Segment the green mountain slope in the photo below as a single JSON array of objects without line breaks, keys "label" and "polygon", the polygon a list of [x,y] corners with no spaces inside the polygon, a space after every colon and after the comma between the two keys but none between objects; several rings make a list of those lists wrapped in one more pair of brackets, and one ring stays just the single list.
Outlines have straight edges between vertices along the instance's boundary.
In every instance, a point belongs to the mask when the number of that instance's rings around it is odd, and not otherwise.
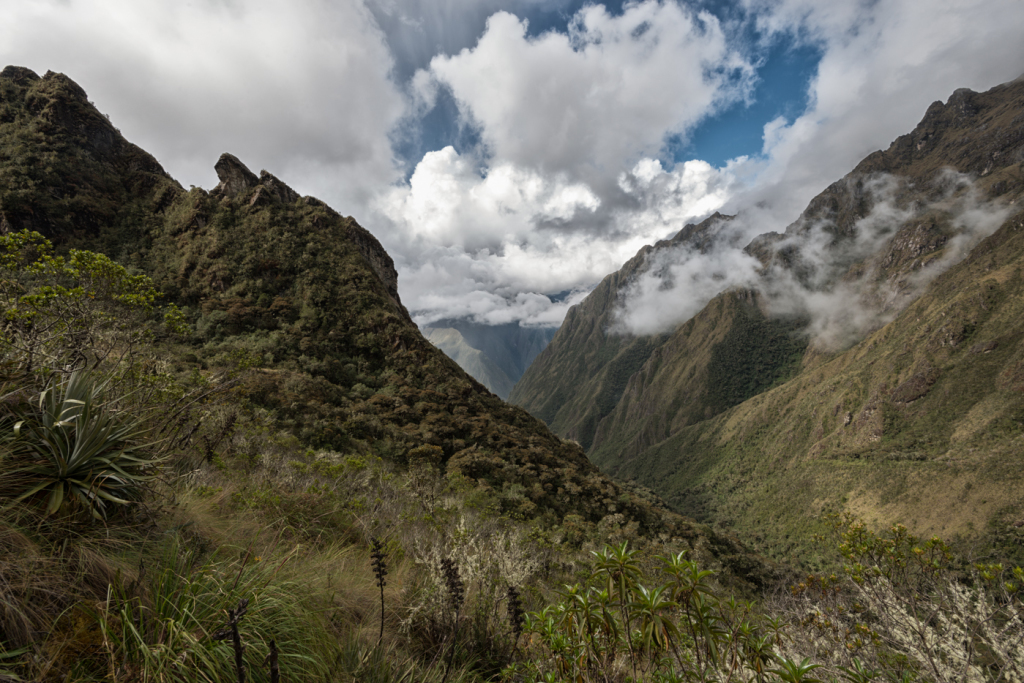
[{"label": "green mountain slope", "polygon": [[[1020,468],[1018,431],[1011,427],[1020,393],[1003,378],[1015,376],[1020,295],[1016,287],[1018,206],[1024,190],[1024,79],[981,93],[957,90],[946,103],[933,103],[916,130],[863,160],[851,174],[827,188],[783,234],[762,234],[745,250],[763,263],[757,292],[726,292],[672,333],[655,337],[617,336],[610,331],[632,281],[655,261],[649,254],[668,245],[647,248],[568,315],[566,324],[512,393],[512,399],[549,423],[561,435],[579,439],[602,469],[654,488],[684,512],[761,537],[783,555],[805,541],[810,520],[827,507],[845,506],[880,523],[903,520],[924,533],[958,534],[1014,547],[1024,492],[1015,473]],[[644,347],[645,355],[611,391],[577,378],[608,376],[615,353],[599,356],[597,350]],[[972,245],[967,233],[983,223],[997,232],[972,250],[970,258],[934,279]],[[960,500],[951,514],[937,513],[946,498]],[[814,310],[806,302],[825,302],[833,310]]]},{"label": "green mountain slope", "polygon": [[630,377],[639,370],[666,337],[634,337],[613,333],[615,307],[619,300],[619,295],[635,277],[646,270],[649,256],[658,250],[686,244],[698,249],[706,246],[716,225],[727,218],[716,214],[699,225],[689,225],[672,238],[643,248],[617,272],[606,277],[582,303],[571,308],[551,342],[535,359],[509,395],[510,402],[523,407],[546,422],[556,432],[579,443],[588,451],[593,445],[598,425],[614,408],[621,398]]},{"label": "green mountain slope", "polygon": [[599,423],[590,457],[600,467],[614,467],[619,461],[632,458],[686,426],[709,418],[757,394],[796,372],[807,338],[797,334],[801,320],[768,318],[758,306],[758,296],[752,292],[729,292],[715,299],[696,316],[684,324],[656,349],[638,371],[630,377],[620,399],[613,410]]},{"label": "green mountain slope", "polygon": [[816,365],[791,381],[709,420],[683,427],[672,436],[634,456],[618,460],[607,468],[621,477],[634,477],[663,493],[680,511],[762,537],[784,555],[803,548],[813,515],[831,507],[845,509],[880,525],[898,520],[922,533],[999,545],[1000,552],[1019,556],[1024,545],[1024,462],[1024,291],[1020,275],[1024,266],[1024,222],[1018,214],[972,252],[971,258],[940,277],[929,291],[893,321],[846,352]]},{"label": "green mountain slope", "polygon": [[235,373],[240,404],[270,411],[278,432],[266,438],[344,453],[373,454],[399,464],[429,465],[492,496],[503,514],[554,528],[564,524],[645,534],[663,533],[706,545],[751,580],[764,583],[771,572],[734,540],[669,513],[654,497],[623,488],[590,464],[579,446],[559,438],[522,409],[500,401],[423,337],[400,302],[393,262],[370,232],[313,197],[302,197],[265,170],[258,177],[233,156],[225,153],[215,166],[221,184],[210,191],[181,188],[152,157],[130,143],[91,105],[82,89],[61,73],[40,77],[25,68],[7,67],[0,74],[0,230],[38,230],[63,248],[78,247],[108,253],[128,267],[151,276],[168,301],[180,305],[195,333],[183,343],[163,338],[166,371],[183,374],[221,371]]}]

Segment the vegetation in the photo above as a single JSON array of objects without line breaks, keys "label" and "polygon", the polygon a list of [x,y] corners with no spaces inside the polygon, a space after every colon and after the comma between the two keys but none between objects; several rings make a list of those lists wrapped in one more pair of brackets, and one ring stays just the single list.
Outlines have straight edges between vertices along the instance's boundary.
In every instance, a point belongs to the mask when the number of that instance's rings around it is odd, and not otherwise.
[{"label": "vegetation", "polygon": [[[574,311],[510,396],[559,433],[584,445],[591,460],[612,476],[652,489],[679,512],[756,542],[759,550],[780,561],[819,571],[827,561],[809,540],[822,529],[817,517],[828,508],[846,510],[881,528],[900,521],[920,535],[946,537],[961,551],[1019,563],[1024,562],[1024,484],[1021,456],[1024,337],[1020,276],[1024,263],[1022,237],[1024,84],[1016,80],[981,94],[959,89],[945,104],[933,103],[916,129],[863,160],[855,170],[820,193],[784,234],[762,234],[746,250],[763,263],[768,281],[782,272],[808,284],[816,271],[823,291],[854,284],[880,317],[861,338],[837,337],[835,345],[811,344],[799,321],[765,317],[773,302],[751,292],[726,291],[670,334],[645,339],[652,346],[616,394],[601,393],[621,348],[636,348],[641,340],[609,333],[618,297],[658,251],[682,242],[699,250],[708,222],[686,227],[670,241],[648,248],[597,287]],[[913,219],[883,220],[893,236],[871,255],[843,249],[867,218],[882,215],[870,187],[879,184],[879,173],[890,179],[887,198]],[[820,228],[826,234],[834,268],[827,274],[800,256],[799,236]],[[957,224],[986,225],[997,229],[961,259]],[[939,262],[957,263],[922,288],[921,279]]]},{"label": "vegetation", "polygon": [[[147,477],[132,496],[111,496],[101,515],[94,514],[101,485],[93,484],[78,504],[50,505],[51,497],[13,499],[0,513],[0,676],[7,680],[227,681],[244,680],[591,681],[1015,680],[1021,657],[1023,571],[995,565],[964,566],[937,538],[923,543],[899,527],[877,536],[855,519],[832,518],[844,573],[807,577],[785,598],[738,599],[707,564],[716,560],[706,547],[677,538],[652,539],[609,526],[587,529],[580,518],[551,529],[504,512],[498,495],[453,471],[441,477],[434,462],[422,457],[404,468],[369,455],[310,449],[276,425],[267,410],[243,399],[245,382],[221,378],[219,390],[200,393],[204,419],[177,427],[166,416],[174,396],[196,396],[192,374],[165,377],[163,390],[116,412],[118,421],[154,432],[170,428],[170,452],[147,440]],[[82,425],[96,390],[89,373],[74,372],[67,380],[40,373],[19,375],[20,391],[40,382],[59,381],[56,406],[84,396],[68,427]],[[9,483],[20,463],[7,439],[0,474]],[[94,371],[123,376],[127,369],[102,366]],[[20,354],[14,345],[5,348],[8,362]],[[130,361],[145,366],[149,350]]]},{"label": "vegetation", "polygon": [[899,525],[876,535],[854,518],[833,516],[828,519],[845,564],[841,575],[811,575],[791,589],[791,596],[760,605],[725,596],[713,586],[713,574],[679,554],[658,557],[645,568],[639,554],[623,545],[593,552],[594,561],[584,582],[565,586],[554,603],[529,617],[525,629],[534,635],[526,652],[531,658],[504,670],[505,680],[546,681],[850,681],[1017,681],[1024,671],[1024,614],[1021,601],[1023,569],[981,564],[964,573],[946,544],[937,539],[921,541]]},{"label": "vegetation", "polygon": [[0,657],[1,681],[505,681],[852,680],[1014,680],[1021,641],[1019,569],[962,564],[938,541],[922,543],[898,528],[877,537],[848,519],[835,523],[848,568],[843,574],[809,577],[782,601],[771,597],[788,572],[747,551],[736,539],[673,515],[646,490],[618,485],[590,465],[577,445],[555,438],[537,421],[486,392],[419,336],[398,300],[387,255],[355,222],[292,192],[268,174],[237,193],[181,190],[149,156],[126,143],[65,76],[6,69],[0,75],[0,320]]}]

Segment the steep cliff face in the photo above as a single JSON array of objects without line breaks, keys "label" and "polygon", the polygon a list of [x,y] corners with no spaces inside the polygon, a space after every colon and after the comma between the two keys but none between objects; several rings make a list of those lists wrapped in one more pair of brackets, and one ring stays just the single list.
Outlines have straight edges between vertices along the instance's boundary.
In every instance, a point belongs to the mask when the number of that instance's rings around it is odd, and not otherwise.
[{"label": "steep cliff face", "polygon": [[601,467],[613,468],[620,462],[634,458],[688,425],[708,419],[794,375],[798,370],[807,339],[801,333],[802,319],[772,318],[763,313],[759,295],[752,291],[735,291],[718,296],[695,317],[685,323],[656,348],[636,373],[631,376],[615,408],[599,422],[590,454],[591,460]]},{"label": "steep cliff face", "polygon": [[[785,232],[763,234],[745,248],[762,263],[755,290],[723,293],[697,315],[668,334],[655,337],[615,337],[609,315],[629,283],[647,268],[646,249],[569,314],[564,327],[513,392],[512,399],[549,423],[561,435],[579,439],[600,467],[653,488],[687,513],[770,539],[782,554],[818,511],[839,505],[880,522],[904,521],[925,533],[978,534],[1004,546],[1019,542],[1024,486],[1019,476],[1005,474],[1023,464],[1014,450],[1024,437],[1015,416],[1021,403],[1017,358],[1024,329],[1020,325],[1020,206],[1024,196],[1024,79],[985,92],[956,91],[946,103],[933,103],[916,129],[863,160],[852,172],[823,191]],[[621,348],[645,348],[645,353],[612,393],[585,378],[607,377]],[[973,512],[958,504],[958,514],[937,518],[927,496],[956,490],[972,499]]]},{"label": "steep cliff face", "polygon": [[643,248],[618,271],[606,277],[583,302],[571,309],[549,345],[532,363],[509,396],[509,401],[523,407],[549,424],[555,432],[580,443],[587,451],[592,448],[599,423],[615,408],[626,388],[626,384],[667,337],[639,337],[617,333],[615,329],[615,311],[626,288],[640,274],[648,269],[653,255],[660,251],[685,245],[698,250],[709,248],[716,226],[730,218],[717,213],[698,225],[688,225],[672,238]]}]

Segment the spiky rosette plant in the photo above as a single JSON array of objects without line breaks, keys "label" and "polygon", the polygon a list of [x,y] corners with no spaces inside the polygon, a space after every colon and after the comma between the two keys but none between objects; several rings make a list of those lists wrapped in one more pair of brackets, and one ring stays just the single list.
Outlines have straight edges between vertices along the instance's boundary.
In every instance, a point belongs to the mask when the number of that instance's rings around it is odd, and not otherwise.
[{"label": "spiky rosette plant", "polygon": [[66,380],[41,392],[36,408],[24,405],[13,407],[13,424],[5,439],[12,468],[7,472],[5,493],[16,502],[37,500],[45,503],[45,516],[56,514],[68,504],[77,504],[95,518],[105,519],[110,506],[125,506],[140,498],[144,485],[154,477],[154,469],[161,459],[152,454],[152,444],[143,443],[146,431],[140,418],[117,411],[104,400],[104,385],[94,381],[88,373],[76,371]]}]

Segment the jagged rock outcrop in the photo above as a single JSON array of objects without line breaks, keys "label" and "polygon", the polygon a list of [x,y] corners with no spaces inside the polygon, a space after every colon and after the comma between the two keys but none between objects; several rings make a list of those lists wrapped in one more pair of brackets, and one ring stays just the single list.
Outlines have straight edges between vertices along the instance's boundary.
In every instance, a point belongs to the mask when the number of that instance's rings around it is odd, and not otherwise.
[{"label": "jagged rock outcrop", "polygon": [[211,194],[217,195],[234,196],[253,189],[260,183],[260,179],[236,157],[229,153],[223,153],[215,164],[214,167],[220,183],[211,190]]},{"label": "jagged rock outcrop", "polygon": [[269,201],[275,201],[285,203],[293,203],[299,199],[299,195],[287,185],[269,172],[261,170],[259,178],[235,156],[229,153],[223,153],[215,164],[214,168],[219,180],[219,184],[210,193],[219,196],[234,196],[254,190],[254,194],[249,201],[250,205]]}]

